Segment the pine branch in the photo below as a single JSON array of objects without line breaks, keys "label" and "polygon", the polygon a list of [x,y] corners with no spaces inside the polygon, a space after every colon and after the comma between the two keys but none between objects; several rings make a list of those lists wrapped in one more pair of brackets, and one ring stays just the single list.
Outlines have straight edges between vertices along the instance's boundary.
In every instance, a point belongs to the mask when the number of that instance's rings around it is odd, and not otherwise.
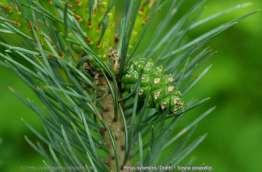
[{"label": "pine branch", "polygon": [[[44,165],[49,165],[66,168],[73,167],[86,171],[128,171],[127,166],[149,166],[158,165],[162,163],[176,165],[181,163],[205,138],[205,134],[193,140],[195,128],[214,108],[209,109],[187,125],[178,132],[175,130],[179,122],[187,113],[207,102],[210,98],[205,98],[188,101],[184,98],[209,70],[210,66],[204,68],[203,72],[196,74],[202,61],[214,53],[208,46],[209,41],[226,30],[232,27],[245,18],[257,12],[253,11],[237,18],[218,25],[210,30],[191,38],[188,35],[199,27],[231,13],[250,6],[249,3],[240,4],[203,19],[198,19],[206,0],[188,2],[183,0],[134,0],[130,1],[112,0],[81,0],[77,1],[51,0],[47,1],[33,0],[10,0],[0,5],[0,64],[14,70],[17,74],[35,93],[44,106],[40,106],[11,90],[19,99],[36,113],[42,121],[45,134],[40,133],[25,122],[26,126],[38,137],[40,142],[35,143],[26,137],[26,141],[47,161]],[[167,157],[163,157],[170,149],[172,153]]]}]

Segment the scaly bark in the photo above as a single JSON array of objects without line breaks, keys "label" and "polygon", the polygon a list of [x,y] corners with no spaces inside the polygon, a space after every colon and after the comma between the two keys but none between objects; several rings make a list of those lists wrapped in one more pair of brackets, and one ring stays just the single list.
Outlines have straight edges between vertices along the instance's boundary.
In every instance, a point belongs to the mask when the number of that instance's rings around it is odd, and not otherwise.
[{"label": "scaly bark", "polygon": [[[114,150],[109,131],[105,131],[105,135],[104,136],[105,142],[109,148],[110,152],[109,151],[109,156],[107,162],[110,169],[110,171],[115,172],[117,168],[123,168],[125,155],[125,136],[123,123],[121,119],[115,117],[114,104],[112,97],[110,94],[109,94],[104,97],[102,101],[103,103],[103,111],[102,115],[105,121],[104,122],[108,125],[115,140],[115,149],[117,153],[116,156]],[[118,160],[118,166],[116,166],[116,160]]]},{"label": "scaly bark", "polygon": [[[102,118],[103,118],[106,125],[108,126],[115,141],[115,146],[116,154],[115,156],[114,148],[110,134],[108,130],[107,129],[103,129],[102,128],[101,133],[104,137],[104,141],[107,146],[108,146],[109,150],[109,155],[106,161],[111,172],[116,172],[117,170],[122,168],[121,172],[124,172],[123,165],[124,167],[125,149],[125,134],[123,122],[119,115],[116,115],[115,108],[115,103],[109,89],[107,81],[105,77],[99,72],[94,69],[89,63],[85,63],[84,65],[85,71],[86,71],[94,77],[95,81],[95,83],[97,86],[98,95],[101,97],[99,101],[102,110],[101,111]],[[118,160],[118,167],[116,164],[116,160]]]}]

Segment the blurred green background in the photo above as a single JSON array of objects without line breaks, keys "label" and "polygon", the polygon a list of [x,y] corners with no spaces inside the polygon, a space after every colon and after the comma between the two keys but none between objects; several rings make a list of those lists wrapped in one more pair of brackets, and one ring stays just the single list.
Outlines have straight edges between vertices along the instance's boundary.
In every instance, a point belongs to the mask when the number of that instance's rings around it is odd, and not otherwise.
[{"label": "blurred green background", "polygon": [[[198,164],[205,164],[213,167],[214,171],[219,172],[262,172],[262,166],[262,78],[262,13],[250,17],[212,41],[210,46],[219,52],[209,60],[213,65],[212,69],[196,87],[191,94],[197,97],[212,96],[210,104],[218,107],[200,126],[200,131],[209,133],[207,138],[201,146],[194,152],[194,156]],[[34,97],[30,91],[17,77],[13,72],[0,68],[0,168],[0,172],[23,172],[28,171],[23,167],[36,166],[41,163],[41,159],[25,141],[24,136],[34,137],[32,133],[26,128],[21,119],[23,119],[37,128],[40,128],[40,123],[34,114],[15,98],[7,87],[12,87],[19,91],[20,93],[29,97]],[[212,0],[207,4],[204,15],[219,11],[234,4],[242,2],[253,2],[253,9],[262,9],[262,0],[229,0],[225,1],[217,0]],[[212,23],[205,27],[207,28],[211,27]],[[233,17],[239,16],[235,13]]]}]

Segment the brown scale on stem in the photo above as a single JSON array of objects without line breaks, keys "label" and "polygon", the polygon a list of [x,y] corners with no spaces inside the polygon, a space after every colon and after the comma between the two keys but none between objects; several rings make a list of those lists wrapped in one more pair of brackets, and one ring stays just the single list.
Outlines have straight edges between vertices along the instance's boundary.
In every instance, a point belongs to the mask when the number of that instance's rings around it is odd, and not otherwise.
[{"label": "brown scale on stem", "polygon": [[[101,108],[101,115],[105,123],[109,128],[114,139],[115,143],[115,149],[114,149],[111,137],[109,131],[105,128],[101,128],[100,130],[100,134],[104,137],[104,141],[109,151],[109,153],[108,157],[105,161],[109,168],[111,172],[113,172],[118,171],[115,169],[120,169],[124,166],[125,152],[125,135],[123,122],[119,115],[117,114],[120,112],[116,112],[115,107],[115,103],[110,92],[106,78],[89,63],[84,63],[84,70],[90,74],[93,77],[95,82],[97,86],[98,96],[101,97],[99,101]],[[118,166],[116,166],[116,160],[118,160]],[[125,172],[125,169],[120,171]],[[115,152],[114,150],[116,150],[116,154]]]},{"label": "brown scale on stem", "polygon": [[116,50],[114,49],[110,49],[108,53],[108,57],[111,61],[112,65],[112,68],[115,74],[118,74],[120,67],[119,60],[119,56]]}]

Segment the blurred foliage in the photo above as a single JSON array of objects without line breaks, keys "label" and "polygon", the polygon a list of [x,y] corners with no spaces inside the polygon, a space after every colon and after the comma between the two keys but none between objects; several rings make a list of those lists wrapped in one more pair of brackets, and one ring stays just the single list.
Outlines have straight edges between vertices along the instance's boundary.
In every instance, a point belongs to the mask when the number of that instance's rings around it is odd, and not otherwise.
[{"label": "blurred foliage", "polygon": [[[200,132],[208,132],[209,134],[207,138],[195,152],[195,165],[205,164],[213,167],[214,171],[223,172],[233,171],[250,172],[255,172],[262,171],[262,149],[260,145],[262,142],[262,108],[261,104],[262,100],[262,82],[261,78],[262,72],[262,31],[262,14],[260,13],[246,19],[236,26],[221,35],[213,41],[210,47],[218,50],[218,53],[209,60],[213,65],[213,67],[206,77],[201,81],[191,94],[191,96],[200,97],[208,96],[212,97],[210,104],[217,105],[216,111],[203,122],[200,127]],[[41,158],[30,147],[24,140],[24,135],[33,135],[25,126],[21,120],[22,118],[36,127],[41,125],[35,115],[16,99],[8,89],[9,85],[29,97],[33,97],[32,93],[28,89],[13,73],[0,67],[0,110],[0,171],[7,172],[19,171],[17,172],[29,171],[23,167],[36,166],[41,163]],[[213,13],[237,3],[242,2],[253,2],[253,9],[262,9],[262,0],[229,0],[225,1],[217,0],[212,0],[207,5],[203,15],[207,15]],[[201,30],[212,27],[212,23]],[[232,17],[236,17],[239,15],[235,13]]]},{"label": "blurred foliage", "polygon": [[[199,148],[196,154],[197,164],[203,163],[213,167],[214,171],[223,172],[231,171],[252,172],[262,171],[262,166],[261,162],[262,158],[262,150],[260,146],[262,142],[262,109],[261,105],[262,99],[262,92],[261,88],[262,84],[261,76],[262,72],[262,58],[261,60],[262,51],[261,47],[262,43],[262,14],[259,13],[243,21],[235,27],[224,33],[217,39],[213,42],[212,47],[218,49],[218,53],[210,60],[214,65],[209,74],[205,77],[192,94],[201,95],[208,95],[212,98],[211,102],[217,106],[216,111],[206,120],[201,125],[202,132],[207,130],[209,134],[205,142]],[[246,2],[248,1],[230,0],[222,3],[218,0],[214,0],[208,7],[208,11],[215,11],[223,8],[229,4],[240,2]],[[262,1],[258,0],[252,0],[253,4],[253,8],[262,9]]]}]

